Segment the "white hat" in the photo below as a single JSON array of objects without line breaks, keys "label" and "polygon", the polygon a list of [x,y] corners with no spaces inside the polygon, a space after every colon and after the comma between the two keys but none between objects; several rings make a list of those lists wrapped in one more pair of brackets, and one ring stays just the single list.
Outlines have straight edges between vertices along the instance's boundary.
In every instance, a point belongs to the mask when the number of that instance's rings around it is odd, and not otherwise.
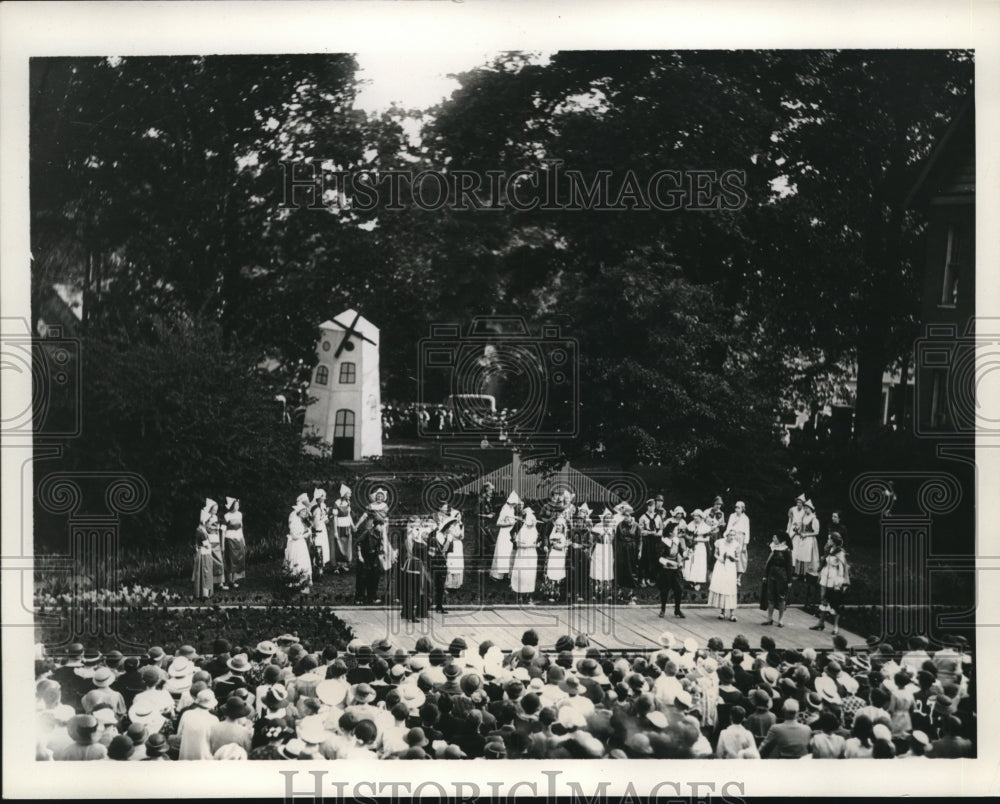
[{"label": "white hat", "polygon": [[387,499],[388,495],[387,491],[383,487],[378,487],[370,494],[370,499],[374,500],[380,494]]},{"label": "white hat", "polygon": [[341,484],[339,491],[339,496],[343,497],[350,494],[351,490],[345,485]]},{"label": "white hat", "polygon": [[694,509],[691,513],[691,518],[698,517],[704,517],[704,512],[700,509]]},{"label": "white hat", "polygon": [[297,498],[294,506],[294,510],[301,510],[301,509],[309,506],[310,501],[308,495],[305,493],[301,493]]},{"label": "white hat", "polygon": [[326,491],[321,488],[316,488],[313,493],[313,500],[324,499],[326,498]]},{"label": "white hat", "polygon": [[204,508],[206,511],[217,505],[217,504],[214,500],[210,498],[206,498]]},{"label": "white hat", "polygon": [[226,497],[226,509],[231,510],[236,502],[238,502],[237,498]]},{"label": "white hat", "polygon": [[800,502],[804,503],[808,500],[804,494],[801,494],[796,497],[796,502]]},{"label": "white hat", "polygon": [[698,649],[698,643],[693,637],[689,637],[684,640],[683,645],[685,651],[689,653],[695,653]]},{"label": "white hat", "polygon": [[675,701],[677,706],[683,708],[689,708],[692,704],[692,695],[686,691],[682,690],[676,694]]},{"label": "white hat", "polygon": [[678,505],[673,508],[670,512],[671,516],[676,516],[685,517],[687,513],[683,507]]},{"label": "white hat", "polygon": [[872,734],[875,739],[883,740],[887,742],[891,742],[892,738],[891,730],[883,723],[876,723],[872,729]]},{"label": "white hat", "polygon": [[672,632],[668,631],[663,631],[659,637],[659,641],[662,646],[669,649],[673,648],[673,647],[676,642],[676,638]]},{"label": "white hat", "polygon": [[805,500],[804,503],[804,507],[808,508],[814,511],[815,511],[815,507],[811,500]]},{"label": "white hat", "polygon": [[592,512],[586,502],[582,502],[577,508],[578,514],[585,516],[589,516]]},{"label": "white hat", "polygon": [[506,503],[511,505],[515,505],[521,502],[521,501],[516,491],[511,491],[506,501]]},{"label": "white hat", "polygon": [[324,718],[320,715],[312,715],[304,718],[299,722],[297,730],[297,737],[307,744],[317,745],[325,742],[330,735],[326,730],[324,724]]}]

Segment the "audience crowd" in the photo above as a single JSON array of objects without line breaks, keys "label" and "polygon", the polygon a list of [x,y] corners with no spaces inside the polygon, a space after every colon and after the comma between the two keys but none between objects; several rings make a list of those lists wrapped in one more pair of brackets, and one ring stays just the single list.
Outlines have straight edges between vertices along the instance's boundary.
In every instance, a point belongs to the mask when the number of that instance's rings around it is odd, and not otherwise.
[{"label": "audience crowd", "polygon": [[664,631],[659,651],[611,652],[592,647],[585,635],[560,637],[554,645],[540,645],[536,631],[528,630],[517,649],[506,652],[489,640],[473,646],[460,637],[443,647],[421,637],[410,651],[387,640],[310,647],[290,633],[242,647],[218,638],[207,656],[188,644],[169,652],[156,646],[140,657],[70,645],[58,660],[36,647],[36,759],[103,761],[538,758],[958,758],[976,755],[975,678],[966,640],[956,635],[933,649],[927,639],[915,636],[902,651],[876,641],[852,647],[838,634],[828,650],[780,648],[769,634],[754,648],[740,635],[728,647],[717,637],[702,646]]}]

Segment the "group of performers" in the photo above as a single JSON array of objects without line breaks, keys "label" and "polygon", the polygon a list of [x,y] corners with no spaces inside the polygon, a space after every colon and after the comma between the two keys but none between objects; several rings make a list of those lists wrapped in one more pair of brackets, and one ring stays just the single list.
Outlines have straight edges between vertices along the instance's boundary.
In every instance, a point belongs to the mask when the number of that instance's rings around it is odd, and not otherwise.
[{"label": "group of performers", "polygon": [[218,514],[218,503],[207,497],[199,518],[199,524],[196,530],[194,568],[192,577],[195,598],[206,599],[212,596],[216,587],[225,590],[232,588],[238,589],[246,574],[246,546],[243,528],[243,516],[238,498],[226,497],[226,511],[220,521]]},{"label": "group of performers", "polygon": [[[648,500],[638,518],[628,502],[608,507],[595,519],[587,503],[575,504],[573,493],[554,491],[537,513],[512,490],[497,512],[495,488],[487,482],[478,497],[479,547],[483,556],[492,555],[488,576],[509,586],[519,601],[531,606],[540,597],[571,604],[595,600],[637,605],[637,589],[657,587],[662,618],[670,601],[675,617],[686,617],[681,608],[687,586],[698,592],[707,583],[708,605],[719,610],[718,618],[735,621],[739,592],[748,561],[750,522],[743,501],[727,516],[720,496],[708,507],[688,513],[679,505],[667,512],[662,494]],[[461,512],[445,501],[432,514],[411,516],[403,528],[391,533],[386,490],[375,488],[356,522],[351,490],[342,484],[337,499],[328,507],[325,489],[299,495],[290,511],[284,560],[306,594],[325,572],[355,572],[355,603],[380,604],[379,587],[385,578],[385,596],[402,606],[402,617],[411,620],[426,616],[431,608],[442,614],[447,593],[463,586],[465,570],[465,528]],[[850,579],[839,512],[832,513],[822,554],[819,548],[820,525],[813,503],[801,494],[789,510],[786,530],[772,538],[761,590],[761,606],[769,612],[765,625],[781,625],[789,587],[796,582],[804,584],[806,609],[819,615],[815,630],[823,630],[828,617],[837,631],[840,608]],[[219,520],[217,503],[208,498],[199,518],[193,578],[196,598],[208,598],[215,588],[238,588],[245,575],[246,548],[239,499],[226,497],[226,514]]]}]

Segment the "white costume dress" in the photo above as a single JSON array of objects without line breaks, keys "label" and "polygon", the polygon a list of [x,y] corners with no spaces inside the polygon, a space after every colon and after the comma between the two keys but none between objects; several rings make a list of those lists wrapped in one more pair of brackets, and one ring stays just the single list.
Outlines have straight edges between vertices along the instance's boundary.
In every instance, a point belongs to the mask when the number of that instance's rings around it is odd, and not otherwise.
[{"label": "white costume dress", "polygon": [[592,580],[606,582],[614,579],[614,525],[610,523],[607,527],[600,525],[593,530],[595,541],[591,557],[590,576]]},{"label": "white costume dress", "polygon": [[564,523],[561,527],[557,525],[550,536],[549,543],[549,552],[546,563],[546,578],[552,581],[558,582],[566,579],[566,567],[568,541]]},{"label": "white costume dress", "polygon": [[746,571],[748,559],[748,545],[750,534],[750,524],[748,516],[744,513],[739,513],[735,512],[730,515],[727,527],[725,532],[733,531],[736,535],[736,540],[739,545],[739,559],[737,567],[739,574]]},{"label": "white costume dress", "polygon": [[329,519],[329,511],[324,498],[320,498],[315,504],[312,513],[312,522],[315,535],[315,540],[321,551],[324,565],[330,563],[331,553],[330,544],[327,526]]},{"label": "white costume dress", "polygon": [[288,525],[288,532],[284,559],[294,571],[303,572],[311,581],[312,573],[312,564],[308,545],[309,531],[296,510],[293,510],[289,516]]},{"label": "white costume dress", "polygon": [[505,502],[498,516],[497,523],[500,529],[497,537],[490,574],[492,578],[500,580],[508,576],[511,570],[511,559],[513,548],[513,543],[511,537],[511,529],[516,524],[514,506]]},{"label": "white costume dress", "polygon": [[695,584],[704,584],[707,580],[708,567],[707,558],[709,535],[715,528],[707,522],[703,522],[694,528],[693,547],[684,566],[682,573],[685,580]]},{"label": "white costume dress", "polygon": [[819,560],[818,537],[820,530],[820,524],[818,518],[813,514],[808,513],[802,518],[800,532],[793,537],[793,551],[792,556],[795,575],[819,575]]},{"label": "white costume dress", "polygon": [[524,522],[515,538],[515,548],[511,570],[511,587],[514,592],[520,594],[529,594],[535,592],[538,559],[537,548],[538,537],[537,526],[537,520],[530,509],[526,509]]},{"label": "white costume dress", "polygon": [[716,559],[709,588],[708,605],[715,608],[724,609],[735,609],[737,604],[737,570],[739,555],[739,542],[734,539],[731,543],[725,539],[720,539],[715,544]]},{"label": "white costume dress", "polygon": [[457,589],[462,586],[464,579],[464,526],[460,519],[458,524],[454,527],[452,532],[453,538],[451,550],[447,555],[446,562],[447,570],[445,584],[445,589]]}]

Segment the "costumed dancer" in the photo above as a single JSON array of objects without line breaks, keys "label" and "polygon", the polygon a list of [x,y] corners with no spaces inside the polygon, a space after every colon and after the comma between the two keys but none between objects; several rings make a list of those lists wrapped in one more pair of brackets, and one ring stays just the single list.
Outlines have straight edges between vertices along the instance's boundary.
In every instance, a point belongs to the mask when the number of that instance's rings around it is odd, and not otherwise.
[{"label": "costumed dancer", "polygon": [[382,563],[382,554],[383,544],[376,517],[365,515],[359,522],[355,532],[356,581],[355,604],[379,604],[378,589],[380,579],[383,574]]},{"label": "costumed dancer", "polygon": [[312,583],[312,566],[309,546],[311,517],[310,512],[310,503],[308,495],[303,493],[297,499],[288,519],[288,531],[284,559],[291,571],[304,580],[303,593],[309,593]]},{"label": "costumed dancer", "polygon": [[656,511],[656,500],[652,498],[646,501],[646,510],[639,518],[638,523],[641,535],[641,543],[640,578],[642,586],[649,586],[656,583],[659,575],[659,565],[657,557],[658,550],[657,546],[663,527],[663,523]]},{"label": "costumed dancer", "polygon": [[804,505],[807,499],[804,494],[800,494],[795,500],[795,504],[788,510],[788,516],[786,532],[793,543],[796,535],[800,529],[801,523],[805,513]]},{"label": "costumed dancer", "polygon": [[730,515],[726,532],[733,532],[739,545],[739,559],[737,567],[737,586],[741,586],[742,576],[746,570],[748,562],[748,547],[750,536],[750,521],[745,512],[745,503],[739,500],[735,505],[734,513]]},{"label": "costumed dancer", "polygon": [[218,517],[218,506],[215,501],[207,498],[206,504],[201,513],[201,521],[208,535],[213,555],[213,582],[214,586],[222,587],[224,583],[224,563],[220,523]]},{"label": "costumed dancer", "polygon": [[600,598],[606,598],[611,603],[611,588],[614,578],[614,545],[615,533],[613,512],[606,508],[597,527],[593,531],[594,542],[590,565],[590,577],[594,584],[595,594]]},{"label": "costumed dancer", "polygon": [[196,529],[194,563],[192,579],[194,586],[194,594],[197,599],[204,600],[210,598],[213,594],[214,588],[213,571],[214,557],[208,532],[205,526],[204,510],[203,517]]},{"label": "costumed dancer", "polygon": [[406,556],[400,573],[401,579],[402,619],[417,622],[428,615],[432,584],[429,567],[428,538],[431,528],[422,523],[415,523],[413,527],[407,529],[406,546]]},{"label": "costumed dancer", "polygon": [[777,533],[772,538],[770,545],[770,553],[764,568],[764,580],[766,587],[767,619],[762,625],[772,625],[774,621],[774,612],[777,607],[778,613],[777,626],[783,628],[783,618],[786,607],[787,593],[792,574],[791,542],[787,533]]},{"label": "costumed dancer", "polygon": [[508,497],[499,514],[496,523],[499,527],[493,557],[490,575],[494,580],[503,580],[509,576],[513,549],[512,530],[517,524],[516,510],[515,506],[520,505],[520,499],[516,491],[512,491]]},{"label": "costumed dancer", "polygon": [[839,633],[839,618],[844,596],[850,584],[849,566],[840,533],[833,533],[830,538],[830,544],[825,556],[825,563],[819,576],[819,584],[823,594],[823,599],[818,610],[818,623],[810,630],[824,631],[827,615],[832,619],[834,636]]},{"label": "costumed dancer", "polygon": [[347,486],[342,484],[339,490],[339,497],[334,501],[335,517],[335,532],[334,541],[331,547],[331,562],[334,566],[336,572],[344,572],[348,571],[352,562],[354,523],[351,513],[351,491]]},{"label": "costumed dancer", "polygon": [[525,506],[524,511],[524,520],[514,539],[514,550],[511,568],[511,589],[516,593],[519,604],[525,602],[524,597],[527,596],[527,604],[531,606],[536,605],[532,596],[535,591],[538,569],[538,539],[537,520],[531,507]]},{"label": "costumed dancer", "polygon": [[[713,546],[716,541],[724,536],[727,522],[727,517],[723,509],[723,498],[718,494],[714,499],[711,508],[704,511],[705,522],[711,526],[711,530],[708,535],[709,539],[708,544]],[[714,551],[708,548],[707,553],[707,562],[709,571],[714,561]]]},{"label": "costumed dancer", "polygon": [[567,555],[569,540],[567,532],[567,520],[564,515],[560,515],[555,518],[549,540],[549,551],[546,562],[545,575],[547,593],[549,602],[555,602],[557,596],[560,601],[565,600],[567,569]]},{"label": "costumed dancer", "polygon": [[669,594],[673,594],[675,616],[682,618],[686,617],[681,610],[683,591],[681,576],[681,569],[685,564],[687,550],[685,542],[677,533],[678,527],[677,522],[671,522],[665,528],[657,546],[657,561],[659,568],[658,584],[660,604],[659,617],[664,618]]},{"label": "costumed dancer", "polygon": [[[394,568],[397,566],[398,550],[392,545],[389,533],[389,517],[388,494],[384,488],[376,488],[370,496],[370,502],[365,514],[374,519],[376,530],[379,534],[381,541],[380,558],[381,570],[389,575],[392,580],[397,573]],[[390,580],[390,586],[399,585]]]},{"label": "costumed dancer", "polygon": [[794,570],[795,576],[805,580],[805,594],[804,607],[808,610],[818,596],[819,555],[818,544],[820,525],[811,500],[806,500],[803,505],[804,513],[797,532],[792,538]]},{"label": "costumed dancer", "polygon": [[451,528],[452,546],[447,558],[447,572],[445,583],[445,590],[455,590],[461,588],[464,582],[464,570],[465,564],[464,553],[465,531],[461,512],[453,507],[450,511],[450,518],[454,519],[457,523]]},{"label": "costumed dancer", "polygon": [[591,597],[590,568],[590,555],[592,543],[592,531],[593,525],[590,518],[591,510],[585,502],[576,508],[569,532],[567,593],[570,601],[583,602]]},{"label": "costumed dancer", "polygon": [[312,524],[314,535],[314,542],[320,551],[321,559],[320,570],[328,566],[331,560],[331,549],[328,531],[328,523],[330,519],[330,513],[326,501],[326,493],[324,489],[318,488],[314,490],[312,508]]},{"label": "costumed dancer", "polygon": [[633,517],[633,509],[629,504],[623,504],[620,511],[622,518],[615,531],[615,580],[620,601],[627,600],[630,606],[637,605],[635,589],[639,587],[639,554],[641,542],[641,533],[638,524]]},{"label": "costumed dancer", "polygon": [[708,574],[708,546],[711,541],[711,535],[717,531],[714,523],[707,520],[704,514],[699,508],[692,512],[692,522],[689,530],[691,547],[687,554],[687,558],[683,566],[683,579],[692,584],[696,591],[700,591],[701,585],[707,582]]},{"label": "costumed dancer", "polygon": [[739,544],[734,531],[727,531],[726,536],[715,543],[716,562],[709,587],[708,606],[721,609],[717,619],[726,620],[726,612],[729,611],[729,620],[737,622],[735,611],[737,604],[737,570],[739,559]]},{"label": "costumed dancer", "polygon": [[227,496],[226,501],[227,512],[224,516],[225,533],[223,538],[224,550],[224,573],[225,585],[221,588],[228,589],[230,584],[238,590],[242,580],[246,577],[246,546],[243,528],[243,515],[240,509],[240,500]]},{"label": "costumed dancer", "polygon": [[432,537],[428,543],[428,549],[433,589],[435,612],[442,614],[449,613],[444,609],[445,587],[447,572],[447,560],[453,545],[453,532],[458,523],[457,519],[449,518],[436,528]]},{"label": "costumed dancer", "polygon": [[477,515],[479,535],[478,548],[478,556],[492,555],[496,537],[494,529],[494,523],[497,516],[494,501],[495,490],[492,483],[486,482],[483,487],[477,499]]}]

